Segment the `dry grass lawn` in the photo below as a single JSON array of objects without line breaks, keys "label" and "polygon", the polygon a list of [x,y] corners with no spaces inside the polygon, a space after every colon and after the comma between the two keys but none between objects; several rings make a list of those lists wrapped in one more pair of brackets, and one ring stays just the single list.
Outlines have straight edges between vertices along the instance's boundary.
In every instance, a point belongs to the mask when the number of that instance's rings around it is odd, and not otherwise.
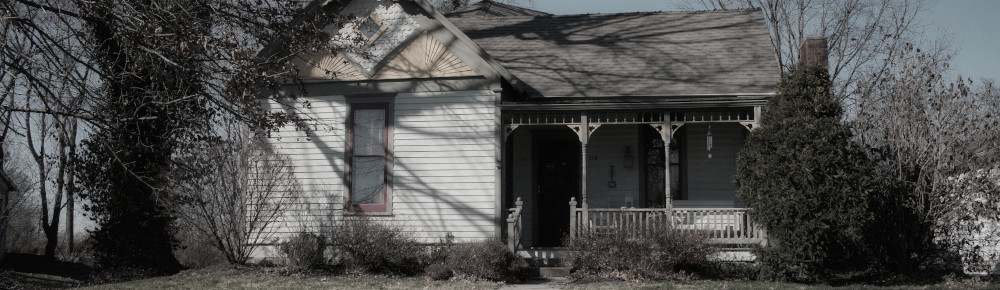
[{"label": "dry grass lawn", "polygon": [[368,275],[362,276],[354,275],[331,276],[319,273],[313,274],[294,274],[282,273],[281,268],[262,268],[222,265],[201,269],[184,271],[175,275],[118,283],[95,285],[84,289],[494,289],[499,288],[501,284],[486,282],[454,281],[430,281],[423,277],[393,277]]},{"label": "dry grass lawn", "polygon": [[305,275],[291,276],[263,273],[257,270],[234,270],[225,273],[190,271],[171,276],[154,278],[114,284],[98,285],[83,289],[488,289],[507,288],[542,289],[551,288],[574,289],[835,289],[1000,289],[1000,285],[975,279],[958,280],[926,285],[876,286],[857,284],[837,286],[771,282],[743,281],[723,281],[701,280],[673,282],[633,282],[611,281],[580,283],[549,283],[542,285],[505,285],[497,283],[458,280],[446,281],[430,281],[423,277],[348,276]]}]

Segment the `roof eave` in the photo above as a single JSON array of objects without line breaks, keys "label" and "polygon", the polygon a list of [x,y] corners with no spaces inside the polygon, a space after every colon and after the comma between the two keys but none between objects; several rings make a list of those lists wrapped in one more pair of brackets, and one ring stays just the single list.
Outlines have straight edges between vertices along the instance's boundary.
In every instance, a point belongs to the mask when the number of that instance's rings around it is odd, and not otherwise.
[{"label": "roof eave", "polygon": [[767,97],[776,95],[776,92],[769,92],[763,93],[758,92],[754,93],[713,93],[691,94],[650,94],[642,95],[634,94],[612,95],[592,95],[582,96],[578,95],[570,96],[555,96],[547,95],[543,97],[536,97],[531,100],[556,99],[564,100],[569,99],[578,99],[582,100],[591,99],[614,98],[707,98],[730,97]]},{"label": "roof eave", "polygon": [[507,81],[515,91],[519,94],[524,94],[521,82],[510,72],[481,47],[459,29],[445,17],[434,9],[430,4],[423,0],[411,0],[423,9],[442,25],[446,29],[454,35],[464,44],[477,53],[493,70],[501,78],[496,81]]},{"label": "roof eave", "polygon": [[615,96],[598,98],[588,97],[576,97],[556,99],[547,98],[543,100],[536,99],[528,101],[501,102],[501,109],[511,111],[534,110],[622,110],[645,109],[679,109],[694,108],[717,107],[717,108],[763,106],[776,93],[752,93],[750,94],[727,94],[723,95],[713,94],[687,95],[626,96]]}]

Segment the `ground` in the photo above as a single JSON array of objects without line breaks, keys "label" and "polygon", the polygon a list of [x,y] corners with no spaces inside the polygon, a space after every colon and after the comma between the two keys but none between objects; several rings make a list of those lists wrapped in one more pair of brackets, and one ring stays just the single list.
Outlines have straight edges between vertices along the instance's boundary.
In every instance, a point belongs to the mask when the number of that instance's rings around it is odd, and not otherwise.
[{"label": "ground", "polygon": [[90,268],[84,264],[55,261],[48,261],[38,255],[11,254],[0,266],[0,289],[49,289],[87,287],[83,289],[266,289],[818,289],[837,288],[860,289],[1000,289],[1000,283],[981,278],[954,278],[929,284],[890,286],[871,286],[863,284],[851,284],[834,286],[771,282],[702,280],[659,282],[624,282],[620,281],[572,282],[565,279],[536,279],[517,284],[507,284],[479,281],[454,280],[448,281],[430,281],[424,277],[396,277],[361,275],[350,275],[332,276],[320,273],[310,274],[290,274],[281,268],[275,268],[222,265],[184,271],[175,275],[118,283],[96,285],[88,282]]},{"label": "ground", "polygon": [[176,275],[114,284],[107,284],[94,286],[83,289],[494,289],[499,288],[501,284],[485,282],[453,281],[430,281],[423,277],[348,276],[294,275],[287,276],[283,275],[260,274],[260,272],[251,272],[235,273],[228,275],[204,274],[188,271]]},{"label": "ground", "polygon": [[824,289],[835,288],[858,289],[997,289],[1000,285],[987,283],[965,281],[917,286],[888,286],[846,285],[842,287],[834,287],[826,285],[811,285],[788,283],[740,281],[711,281],[705,280],[673,282],[629,282],[613,281],[582,283],[570,283],[564,280],[547,281],[543,280],[534,280],[527,283],[506,285],[487,282],[453,281],[430,281],[422,277],[395,278],[387,277],[295,276],[264,276],[247,273],[217,276],[183,273],[177,275],[115,284],[101,285],[85,289],[163,289],[167,288],[196,289],[343,289],[729,289]]},{"label": "ground", "polygon": [[82,281],[88,280],[91,272],[89,266],[79,263],[49,260],[39,255],[8,253],[0,267],[0,289],[43,289],[77,287],[86,284]]}]

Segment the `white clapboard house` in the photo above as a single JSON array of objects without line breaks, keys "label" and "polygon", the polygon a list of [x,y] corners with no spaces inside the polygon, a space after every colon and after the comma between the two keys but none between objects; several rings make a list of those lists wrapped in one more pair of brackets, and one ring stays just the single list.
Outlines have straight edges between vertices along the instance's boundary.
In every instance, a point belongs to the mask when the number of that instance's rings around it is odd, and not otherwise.
[{"label": "white clapboard house", "polygon": [[[645,228],[669,221],[677,226],[709,230],[718,243],[741,245],[764,242],[763,232],[747,222],[745,204],[735,196],[734,174],[737,153],[760,116],[761,109],[775,93],[780,74],[764,17],[761,10],[693,12],[646,12],[611,14],[557,15],[486,1],[443,15],[421,0],[331,1],[325,9],[349,17],[346,25],[326,27],[333,43],[344,49],[336,53],[300,53],[291,60],[306,83],[305,95],[285,105],[270,101],[263,104],[267,110],[294,112],[310,119],[313,132],[308,135],[289,126],[271,134],[274,149],[291,157],[305,194],[277,227],[285,236],[301,231],[324,232],[336,222],[364,216],[392,222],[424,242],[435,242],[450,232],[459,241],[501,236],[522,253],[559,246],[563,235],[609,227]],[[288,85],[288,92],[299,94],[299,86]]]}]

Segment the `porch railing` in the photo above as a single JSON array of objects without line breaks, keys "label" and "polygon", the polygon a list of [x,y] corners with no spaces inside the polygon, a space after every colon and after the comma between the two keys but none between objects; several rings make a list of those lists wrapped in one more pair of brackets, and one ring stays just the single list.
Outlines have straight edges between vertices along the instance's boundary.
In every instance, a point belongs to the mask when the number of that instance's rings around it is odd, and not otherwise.
[{"label": "porch railing", "polygon": [[744,247],[754,244],[766,244],[766,232],[760,227],[749,221],[746,208],[682,208],[678,209],[654,208],[576,208],[576,200],[570,200],[570,235],[575,236],[583,231],[597,232],[615,230],[623,230],[630,235],[642,236],[654,229],[669,226],[677,229],[694,230],[702,231],[707,234],[710,242],[730,246]]},{"label": "porch railing", "polygon": [[510,209],[510,213],[507,219],[507,243],[508,247],[511,251],[515,252],[521,248],[521,240],[523,224],[521,216],[523,202],[519,196],[515,203],[515,207]]}]

